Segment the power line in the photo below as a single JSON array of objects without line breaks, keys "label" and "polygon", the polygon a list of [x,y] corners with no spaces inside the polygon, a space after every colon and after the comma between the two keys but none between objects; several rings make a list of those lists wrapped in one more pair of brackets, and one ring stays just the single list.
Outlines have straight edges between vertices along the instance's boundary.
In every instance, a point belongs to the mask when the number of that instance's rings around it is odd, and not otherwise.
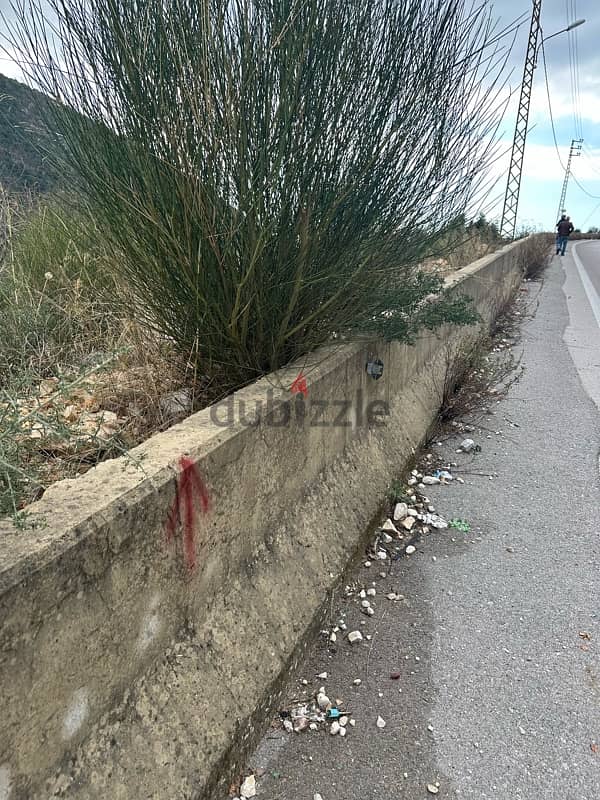
[{"label": "power line", "polygon": [[544,42],[542,38],[541,46],[543,61],[545,82],[548,102],[548,106],[552,132],[554,144],[559,162],[564,171],[566,168],[562,161],[558,145],[557,140],[552,109],[550,92],[544,44]]}]

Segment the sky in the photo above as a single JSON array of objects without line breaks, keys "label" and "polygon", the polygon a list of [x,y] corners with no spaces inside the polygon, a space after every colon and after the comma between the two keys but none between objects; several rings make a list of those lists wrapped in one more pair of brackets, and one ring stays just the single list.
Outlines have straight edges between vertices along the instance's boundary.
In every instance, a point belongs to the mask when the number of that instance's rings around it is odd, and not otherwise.
[{"label": "sky", "polygon": [[[549,109],[548,95],[541,52],[535,69],[517,220],[517,229],[548,230],[555,226],[567,160],[572,139],[583,139],[581,154],[573,160],[565,207],[576,227],[586,231],[592,226],[600,227],[600,7],[597,0],[542,0],[541,22],[544,39],[563,29],[576,19],[586,18],[585,24],[572,31],[552,38],[545,45],[549,92],[556,139],[555,144]],[[525,13],[527,17],[517,32],[509,60],[509,85],[513,92],[500,128],[502,149],[506,154],[497,160],[492,169],[496,182],[485,203],[486,216],[492,219],[500,217],[512,142],[529,30],[532,0],[487,0],[500,30]],[[0,73],[18,79],[22,77],[19,67],[4,53],[0,53]],[[0,0],[0,10],[10,17],[10,0]],[[4,26],[0,19],[0,37]]]}]

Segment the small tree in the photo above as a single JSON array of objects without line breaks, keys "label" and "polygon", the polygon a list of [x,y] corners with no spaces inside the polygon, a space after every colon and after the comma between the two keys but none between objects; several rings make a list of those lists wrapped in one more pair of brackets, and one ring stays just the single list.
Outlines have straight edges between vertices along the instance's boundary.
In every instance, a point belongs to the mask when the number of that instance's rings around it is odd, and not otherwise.
[{"label": "small tree", "polygon": [[[463,299],[442,297],[433,305],[423,299],[441,290],[441,279],[417,269],[433,241],[473,203],[495,150],[494,139],[499,113],[497,78],[503,64],[496,53],[487,5],[473,6],[463,0],[67,0],[19,1],[12,39],[30,79],[54,100],[46,107],[64,163],[80,177],[80,190],[92,205],[131,293],[125,300],[145,322],[173,340],[205,373],[226,375],[227,386],[236,386],[324,343],[332,337],[385,336],[409,339],[423,325],[433,328],[446,321],[467,322],[473,319]],[[44,18],[43,6],[50,6],[51,22]]]}]

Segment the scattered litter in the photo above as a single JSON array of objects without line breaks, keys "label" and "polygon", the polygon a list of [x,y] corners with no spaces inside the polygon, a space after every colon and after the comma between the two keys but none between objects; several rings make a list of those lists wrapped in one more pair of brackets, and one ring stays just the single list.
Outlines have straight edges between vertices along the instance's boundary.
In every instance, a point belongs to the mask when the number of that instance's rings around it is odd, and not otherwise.
[{"label": "scattered litter", "polygon": [[342,717],[342,713],[339,708],[335,707],[332,707],[327,710],[327,714],[326,715],[328,719],[334,720],[338,719]]},{"label": "scattered litter", "polygon": [[433,477],[438,478],[440,483],[450,482],[454,480],[452,474],[447,470],[442,469],[438,469],[433,472]]},{"label": "scattered litter", "polygon": [[378,716],[377,719],[376,723],[377,727],[381,729],[385,728],[386,724],[385,720],[380,716]]},{"label": "scattered litter", "polygon": [[460,531],[467,534],[470,530],[470,525],[467,521],[460,519],[453,519],[449,521],[449,526]]},{"label": "scattered litter", "polygon": [[241,798],[248,799],[256,796],[256,784],[254,775],[251,775],[246,778],[242,784],[240,791]]},{"label": "scattered litter", "polygon": [[425,476],[423,479],[422,483],[425,485],[437,485],[441,483],[440,479],[438,477],[432,476]]},{"label": "scattered litter", "polygon": [[579,635],[579,637],[585,640],[591,640],[592,637],[591,636],[588,632],[582,631],[580,631],[578,635]]},{"label": "scattered litter", "polygon": [[432,527],[439,530],[448,528],[448,524],[444,518],[437,514],[432,513],[422,514],[421,519],[424,524]]}]

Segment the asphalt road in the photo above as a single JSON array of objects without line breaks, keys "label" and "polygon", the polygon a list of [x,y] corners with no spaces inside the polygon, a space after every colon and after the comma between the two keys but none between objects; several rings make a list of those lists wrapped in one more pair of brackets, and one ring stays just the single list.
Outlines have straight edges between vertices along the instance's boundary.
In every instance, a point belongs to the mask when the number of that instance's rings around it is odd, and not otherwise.
[{"label": "asphalt road", "polygon": [[[339,597],[331,611],[333,619],[346,612],[349,626],[372,634],[372,641],[353,647],[340,640],[332,649],[324,636],[314,643],[302,671],[311,692],[324,683],[329,696],[342,699],[357,722],[344,739],[324,731],[289,734],[273,728],[249,763],[259,774],[257,800],[313,800],[316,792],[325,800],[418,800],[430,797],[426,784],[439,783],[439,798],[514,800],[597,800],[600,796],[600,519],[598,462],[600,387],[600,242],[571,244],[565,258],[555,257],[543,285],[530,283],[527,305],[531,315],[522,323],[523,377],[480,423],[486,426],[473,435],[483,450],[472,456],[456,455],[457,441],[445,441],[437,450],[458,463],[466,484],[431,488],[429,495],[442,515],[469,521],[470,533],[440,531],[421,539],[415,554],[395,562],[388,577],[379,577],[379,567],[363,568],[353,577],[362,586],[376,585],[375,615],[366,621],[355,598]],[[406,596],[405,602],[391,602],[384,597],[392,589]],[[300,696],[304,688],[297,682],[289,687],[290,696]],[[387,724],[382,730],[375,725],[379,714]],[[316,677],[327,670],[327,680]]]}]

